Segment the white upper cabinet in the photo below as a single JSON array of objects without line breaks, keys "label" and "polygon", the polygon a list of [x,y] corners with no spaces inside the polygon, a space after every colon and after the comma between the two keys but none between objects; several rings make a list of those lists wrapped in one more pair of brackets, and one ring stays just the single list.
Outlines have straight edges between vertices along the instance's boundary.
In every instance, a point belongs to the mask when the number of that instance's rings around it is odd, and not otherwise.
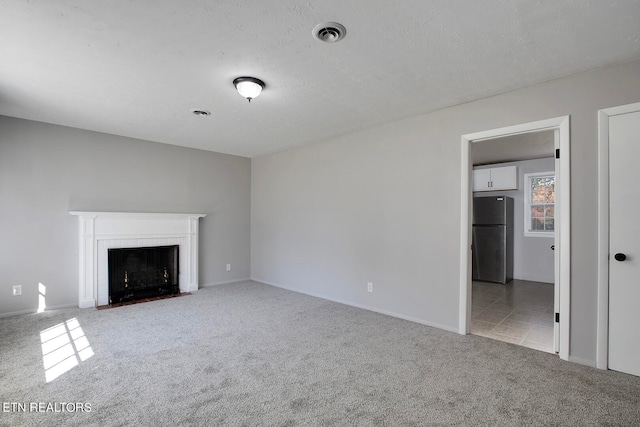
[{"label": "white upper cabinet", "polygon": [[473,169],[473,192],[507,190],[517,190],[517,166],[509,166],[507,167],[503,167],[484,169]]},{"label": "white upper cabinet", "polygon": [[473,173],[473,192],[484,191],[491,191],[490,185],[491,183],[491,169],[481,169],[475,170],[474,168]]}]

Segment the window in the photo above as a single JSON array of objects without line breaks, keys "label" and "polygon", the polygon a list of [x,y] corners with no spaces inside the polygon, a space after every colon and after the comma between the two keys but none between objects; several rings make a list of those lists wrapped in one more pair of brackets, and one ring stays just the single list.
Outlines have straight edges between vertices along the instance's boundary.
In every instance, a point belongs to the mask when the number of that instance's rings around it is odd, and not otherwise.
[{"label": "window", "polygon": [[527,236],[540,236],[551,237],[554,235],[555,223],[555,214],[554,210],[555,196],[555,172],[530,173],[524,175],[525,192],[524,203],[525,224],[524,233]]}]

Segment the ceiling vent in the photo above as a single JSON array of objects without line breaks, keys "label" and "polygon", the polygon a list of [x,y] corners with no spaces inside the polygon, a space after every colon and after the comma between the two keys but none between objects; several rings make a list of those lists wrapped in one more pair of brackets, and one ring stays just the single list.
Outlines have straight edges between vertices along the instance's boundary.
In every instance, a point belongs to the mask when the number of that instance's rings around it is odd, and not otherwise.
[{"label": "ceiling vent", "polygon": [[321,41],[328,43],[335,43],[343,39],[346,35],[346,30],[344,26],[338,23],[334,22],[328,22],[317,25],[313,30],[312,33],[315,38]]}]

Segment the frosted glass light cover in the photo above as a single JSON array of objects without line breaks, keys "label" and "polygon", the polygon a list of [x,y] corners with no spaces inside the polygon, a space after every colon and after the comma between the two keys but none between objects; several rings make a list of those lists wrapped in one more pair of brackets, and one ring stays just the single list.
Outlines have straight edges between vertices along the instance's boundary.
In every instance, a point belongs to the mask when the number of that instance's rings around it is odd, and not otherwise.
[{"label": "frosted glass light cover", "polygon": [[259,96],[262,90],[262,86],[254,82],[248,81],[241,81],[236,84],[236,88],[241,95],[246,98],[251,99]]}]

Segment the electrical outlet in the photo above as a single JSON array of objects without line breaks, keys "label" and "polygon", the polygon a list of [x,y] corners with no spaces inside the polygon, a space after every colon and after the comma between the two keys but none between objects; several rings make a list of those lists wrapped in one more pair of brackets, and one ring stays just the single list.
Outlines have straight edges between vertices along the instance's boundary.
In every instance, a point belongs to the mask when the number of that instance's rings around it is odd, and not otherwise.
[{"label": "electrical outlet", "polygon": [[12,288],[12,296],[18,296],[22,295],[22,292],[21,285],[14,285]]},{"label": "electrical outlet", "polygon": [[372,291],[373,293],[373,284],[372,282],[368,282],[367,285],[367,291],[371,293]]},{"label": "electrical outlet", "polygon": [[232,267],[231,269],[231,264],[226,264],[226,271],[231,271]]}]

